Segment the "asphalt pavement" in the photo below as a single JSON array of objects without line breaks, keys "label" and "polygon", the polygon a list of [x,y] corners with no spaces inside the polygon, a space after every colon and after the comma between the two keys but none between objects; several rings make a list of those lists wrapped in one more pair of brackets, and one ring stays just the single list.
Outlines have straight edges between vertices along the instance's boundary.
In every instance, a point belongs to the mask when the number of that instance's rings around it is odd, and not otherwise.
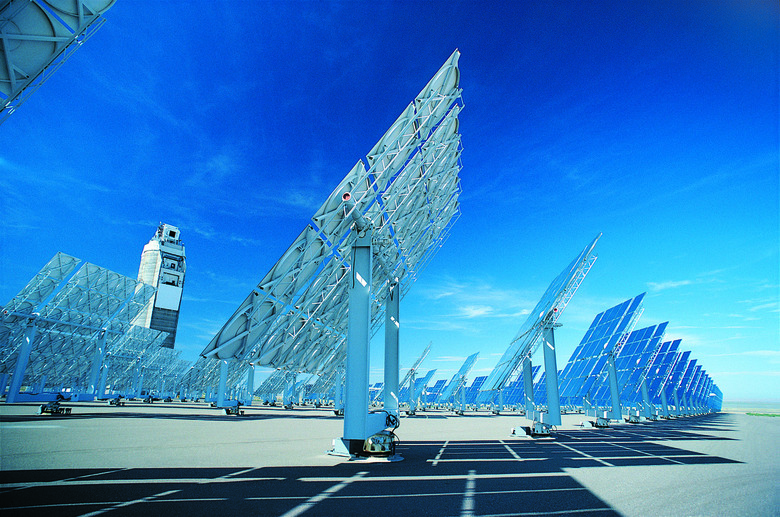
[{"label": "asphalt pavement", "polygon": [[724,413],[634,424],[620,423],[603,430],[579,425],[589,419],[581,414],[564,415],[563,422],[550,438],[536,439],[509,435],[529,423],[520,414],[473,412],[460,417],[446,411],[426,411],[401,419],[397,452],[403,461],[376,459],[348,460],[325,453],[342,433],[343,419],[326,409],[245,407],[243,416],[228,415],[203,403],[130,403],[119,407],[98,403],[70,403],[73,412],[66,416],[37,415],[38,404],[0,405],[0,507],[14,515],[203,515],[450,515],[469,516],[536,515],[780,515],[778,440],[780,436],[780,418]]}]

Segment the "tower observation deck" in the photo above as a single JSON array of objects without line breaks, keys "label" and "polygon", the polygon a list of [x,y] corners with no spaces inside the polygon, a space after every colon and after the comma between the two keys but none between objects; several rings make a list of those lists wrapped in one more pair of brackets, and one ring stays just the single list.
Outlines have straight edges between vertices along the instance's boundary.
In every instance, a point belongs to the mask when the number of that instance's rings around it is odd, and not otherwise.
[{"label": "tower observation deck", "polygon": [[138,274],[138,280],[146,284],[156,287],[157,291],[151,302],[137,317],[133,324],[145,327],[170,333],[161,346],[169,348],[174,348],[177,327],[185,273],[186,268],[184,247],[181,241],[179,228],[171,225],[161,223],[152,239],[144,246]]}]

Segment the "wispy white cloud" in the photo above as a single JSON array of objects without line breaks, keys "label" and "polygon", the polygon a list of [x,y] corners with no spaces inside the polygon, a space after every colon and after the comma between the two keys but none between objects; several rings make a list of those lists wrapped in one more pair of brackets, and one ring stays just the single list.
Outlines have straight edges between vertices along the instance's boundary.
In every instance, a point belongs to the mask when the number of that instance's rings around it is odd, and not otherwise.
[{"label": "wispy white cloud", "polygon": [[771,302],[751,307],[751,308],[747,309],[752,312],[763,311],[767,311],[778,312],[778,301],[773,301]]},{"label": "wispy white cloud", "polygon": [[434,362],[461,362],[465,361],[466,357],[456,356],[439,356],[431,360]]},{"label": "wispy white cloud", "polygon": [[752,377],[756,376],[775,377],[780,377],[780,371],[774,370],[768,371],[720,371],[711,373],[711,377],[715,378],[726,377],[741,376]]},{"label": "wispy white cloud", "polygon": [[195,164],[195,173],[185,181],[185,185],[203,189],[207,189],[212,188],[221,184],[228,178],[240,170],[241,157],[236,156],[235,152],[223,150],[207,157]]},{"label": "wispy white cloud", "polygon": [[465,306],[457,307],[458,317],[464,317],[469,319],[471,318],[487,316],[492,315],[494,311],[493,307],[487,306],[475,306]]},{"label": "wispy white cloud", "polygon": [[197,303],[207,303],[211,304],[215,303],[228,304],[234,306],[236,305],[236,300],[224,300],[215,298],[205,297],[197,297],[186,294],[183,294],[182,299],[183,301]]},{"label": "wispy white cloud", "polygon": [[748,350],[750,351],[745,351],[729,353],[717,354],[711,354],[710,357],[726,357],[745,356],[752,357],[775,358],[780,358],[780,350]]},{"label": "wispy white cloud", "polygon": [[507,289],[488,280],[470,278],[457,281],[449,276],[427,285],[418,291],[422,297],[433,302],[439,302],[440,312],[437,317],[466,320],[485,318],[517,319],[528,314],[536,302],[526,293],[513,289]]},{"label": "wispy white cloud", "polygon": [[653,292],[658,292],[670,289],[672,289],[693,284],[694,282],[691,280],[679,280],[681,281],[676,281],[652,282],[648,282],[648,289]]}]

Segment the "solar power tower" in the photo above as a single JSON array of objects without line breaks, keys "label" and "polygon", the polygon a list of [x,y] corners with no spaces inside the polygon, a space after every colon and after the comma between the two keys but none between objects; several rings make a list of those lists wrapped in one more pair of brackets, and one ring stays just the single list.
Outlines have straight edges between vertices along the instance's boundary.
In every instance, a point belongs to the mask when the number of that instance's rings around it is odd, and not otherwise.
[{"label": "solar power tower", "polygon": [[167,335],[156,330],[135,328],[130,323],[149,301],[154,293],[154,288],[127,277],[62,253],[57,253],[3,309],[0,324],[0,380],[3,390],[11,373],[11,382],[6,402],[12,403],[18,400],[46,400],[45,396],[33,398],[27,393],[20,395],[20,388],[25,385],[40,396],[47,383],[58,387],[58,392],[64,388],[85,398],[102,398],[106,385],[107,359],[113,357],[118,360],[133,352],[132,361],[139,361],[149,347],[158,346]]},{"label": "solar power tower", "polygon": [[[399,301],[445,240],[459,215],[461,145],[457,119],[461,109],[458,62],[460,53],[456,50],[368,154],[365,163],[360,159],[315,214],[310,223],[200,354],[204,357],[236,362],[244,367],[255,364],[321,375],[346,364],[346,390],[344,435],[336,444],[343,453],[361,452],[365,439],[384,427],[386,414],[368,414],[368,346],[371,336],[385,325],[385,385],[389,392],[398,392],[398,359]],[[221,376],[220,393],[224,392],[227,374]],[[221,368],[227,372],[226,361]]]},{"label": "solar power tower", "polygon": [[162,346],[169,348],[174,348],[186,269],[185,249],[182,243],[180,229],[171,225],[160,223],[152,239],[144,246],[139,267],[138,280],[156,288],[156,292],[151,303],[138,315],[134,324],[168,333],[169,334]]},{"label": "solar power tower", "polygon": [[[555,351],[554,330],[558,319],[589,271],[596,259],[594,248],[602,233],[599,233],[580,253],[552,282],[526,320],[481,388],[482,391],[495,391],[497,396],[501,396],[509,378],[522,364],[525,387],[526,401],[526,417],[533,421],[532,434],[548,434],[552,426],[561,424],[557,369]],[[533,396],[533,382],[531,357],[541,342],[544,342],[543,352],[547,391],[547,413],[536,409]]]},{"label": "solar power tower", "polygon": [[0,4],[0,46],[3,50],[0,54],[0,124],[4,121],[68,59],[84,42],[96,32],[105,21],[101,15],[113,5],[116,0],[10,0],[2,0]]},{"label": "solar power tower", "polygon": [[[559,380],[561,401],[567,406],[583,406],[588,414],[597,418],[596,425],[600,427],[607,426],[610,419],[619,421],[622,417],[615,365],[615,357],[642,313],[642,302],[646,293],[642,293],[602,312],[596,316],[579,344],[575,349],[560,376]],[[593,406],[591,393],[595,386],[600,386],[599,380],[605,370],[608,374],[611,411],[598,412],[598,406]]]}]

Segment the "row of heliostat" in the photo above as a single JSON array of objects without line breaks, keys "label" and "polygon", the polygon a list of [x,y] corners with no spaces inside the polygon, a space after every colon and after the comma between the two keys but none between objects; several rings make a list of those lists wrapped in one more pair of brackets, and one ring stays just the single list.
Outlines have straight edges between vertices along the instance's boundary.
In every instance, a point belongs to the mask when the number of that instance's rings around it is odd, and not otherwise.
[{"label": "row of heliostat", "polygon": [[62,253],[57,253],[12,300],[3,307],[0,322],[0,374],[24,376],[17,384],[27,386],[43,385],[58,388],[65,387],[81,391],[95,385],[100,374],[113,389],[128,391],[134,378],[144,371],[153,373],[155,377],[180,378],[190,363],[179,358],[180,352],[160,347],[168,333],[133,325],[135,318],[151,300],[154,288],[130,278]]}]

